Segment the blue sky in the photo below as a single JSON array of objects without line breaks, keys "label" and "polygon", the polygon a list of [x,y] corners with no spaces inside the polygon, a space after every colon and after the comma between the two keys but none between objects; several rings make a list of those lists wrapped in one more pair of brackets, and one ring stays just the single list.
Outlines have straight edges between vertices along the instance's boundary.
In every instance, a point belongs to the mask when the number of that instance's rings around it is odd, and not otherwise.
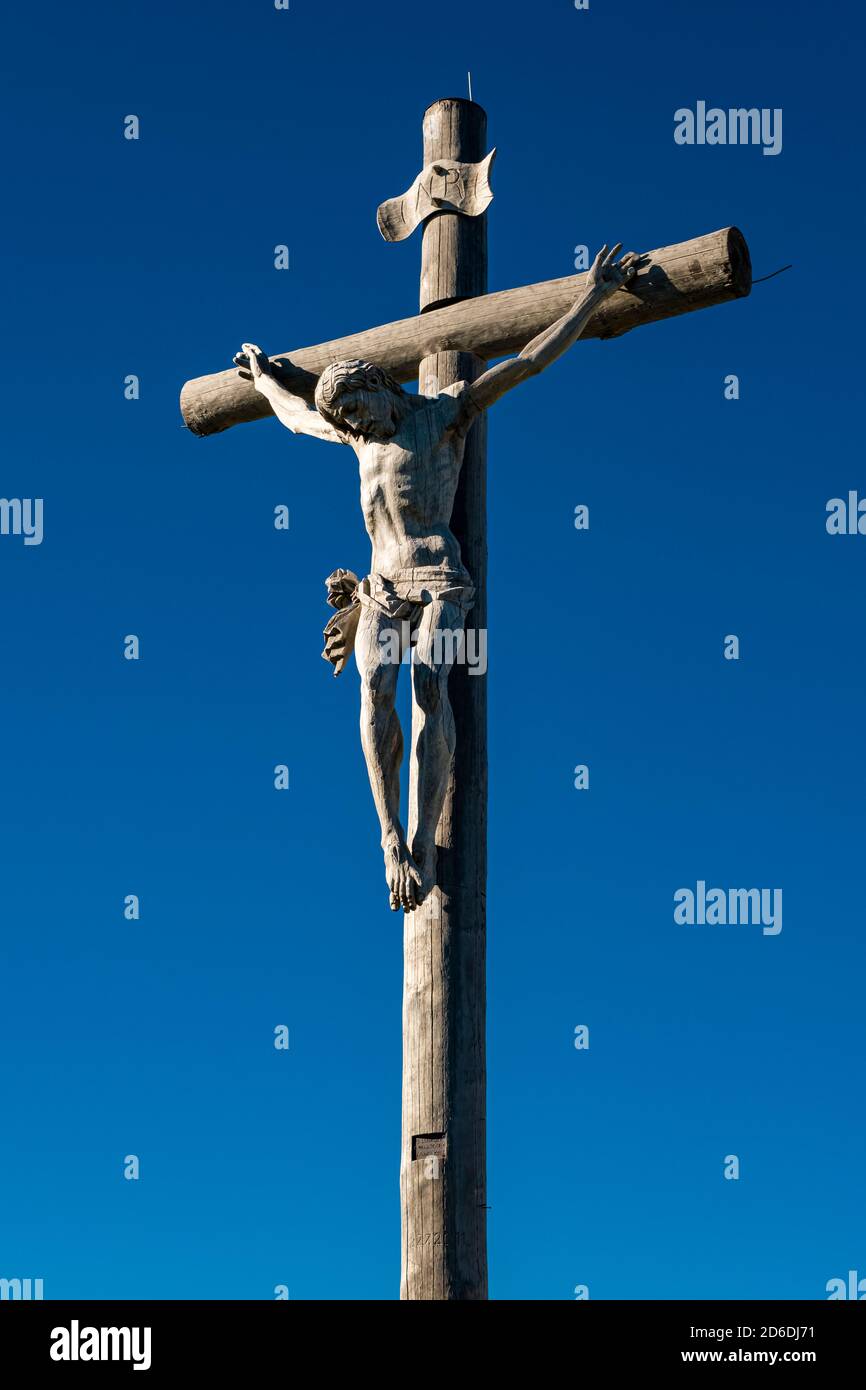
[{"label": "blue sky", "polygon": [[[864,537],[826,534],[826,501],[866,487],[860,426],[862,16],[849,6],[662,3],[439,3],[435,27],[423,6],[210,4],[20,8],[7,19],[3,85],[6,301],[3,497],[44,499],[44,543],[0,535],[3,654],[0,1276],[44,1278],[46,1298],[264,1298],[393,1299],[399,1290],[400,922],[387,911],[375,820],[357,736],[357,672],[333,680],[320,655],[325,575],[369,561],[352,458],[264,422],[200,442],[182,429],[176,399],[184,379],[226,366],[244,338],[277,352],[415,312],[420,239],[385,245],[374,212],[418,173],[422,109],[438,97],[464,94],[467,68],[498,148],[490,222],[490,289],[571,274],[575,245],[617,241],[640,251],[737,223],[749,240],[756,277],[794,263],[743,301],[583,346],[497,407],[490,426],[489,1212],[491,1297],[562,1300],[586,1283],[592,1298],[823,1298],[826,1280],[866,1266],[863,1109]],[[783,109],[783,152],[674,144],[674,111],[697,103]],[[672,894],[697,883],[784,889],[784,930],[675,925]],[[290,766],[290,791],[273,790],[274,764]],[[128,893],[141,895],[141,921],[123,920]],[[123,1180],[124,1155],[140,1156],[140,1181]],[[141,660],[122,659],[127,633],[140,635]],[[590,790],[573,789],[575,764],[590,765]],[[740,1181],[723,1180],[725,1155],[739,1155]],[[140,140],[122,139],[128,113],[141,117]],[[140,376],[141,400],[124,400],[126,374]],[[740,400],[723,399],[726,374],[740,376]],[[721,655],[728,633],[740,636],[740,661]],[[590,1026],[590,1050],[574,1050],[575,1025]],[[290,531],[272,529],[279,503],[291,509]],[[290,246],[291,270],[272,268],[279,243]],[[590,505],[590,530],[574,531],[578,503]],[[290,1027],[289,1052],[272,1047],[277,1024]]]}]

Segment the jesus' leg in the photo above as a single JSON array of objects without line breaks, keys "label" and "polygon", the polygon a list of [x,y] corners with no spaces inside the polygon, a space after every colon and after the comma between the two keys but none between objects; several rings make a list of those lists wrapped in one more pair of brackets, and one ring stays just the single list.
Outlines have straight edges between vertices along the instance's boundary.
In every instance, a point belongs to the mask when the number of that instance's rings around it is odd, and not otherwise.
[{"label": "jesus' leg", "polygon": [[390,904],[393,910],[413,910],[417,903],[421,877],[407,848],[404,830],[399,817],[400,777],[403,743],[401,727],[394,707],[402,647],[400,623],[371,607],[364,606],[361,612],[355,642],[355,655],[361,678],[361,739],[373,795],[381,827],[386,879],[390,892]]},{"label": "jesus' leg", "polygon": [[448,678],[463,639],[464,612],[457,604],[435,600],[424,608],[418,629],[412,664],[414,706],[411,776],[417,781],[415,799],[417,821],[412,838],[412,855],[423,876],[422,889],[425,896],[436,881],[436,832],[445,797],[456,741],[454,719],[448,696]]}]

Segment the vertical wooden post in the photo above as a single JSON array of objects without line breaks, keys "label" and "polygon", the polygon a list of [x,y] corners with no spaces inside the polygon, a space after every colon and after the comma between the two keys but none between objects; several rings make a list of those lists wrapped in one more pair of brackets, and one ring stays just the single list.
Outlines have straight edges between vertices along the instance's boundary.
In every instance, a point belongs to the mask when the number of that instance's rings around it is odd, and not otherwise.
[{"label": "vertical wooden post", "polygon": [[[455,760],[439,828],[437,886],[417,912],[405,916],[404,946],[402,1156],[401,1161],[402,1259],[401,1298],[415,1300],[483,1300],[487,1298],[486,1208],[486,1063],[485,1059],[486,959],[487,676],[470,675],[466,663],[455,666],[448,683],[457,736]],[[422,237],[421,312],[487,292],[486,213],[477,218],[441,211],[427,220]],[[451,525],[476,588],[476,598],[466,626],[486,631],[486,417],[471,428]],[[441,158],[475,163],[486,155],[486,113],[475,103],[461,99],[443,99],[425,112],[423,165]],[[472,354],[448,352],[423,359],[419,371],[419,390],[429,394],[459,380],[473,380],[487,364]],[[416,810],[410,801],[410,844]]]}]

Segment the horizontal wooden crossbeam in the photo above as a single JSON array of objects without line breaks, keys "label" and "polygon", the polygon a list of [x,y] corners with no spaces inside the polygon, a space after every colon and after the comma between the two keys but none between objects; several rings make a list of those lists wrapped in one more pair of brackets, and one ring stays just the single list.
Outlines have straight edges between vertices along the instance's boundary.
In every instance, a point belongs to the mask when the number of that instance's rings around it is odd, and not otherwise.
[{"label": "horizontal wooden crossbeam", "polygon": [[[531,339],[567,311],[584,288],[586,273],[484,295],[318,345],[292,350],[272,359],[287,385],[310,401],[319,373],[333,361],[358,357],[382,366],[403,383],[416,379],[421,359],[446,350],[470,351],[487,361],[520,351]],[[748,295],[751,288],[751,265],[747,243],[738,228],[730,227],[646,253],[641,270],[628,287],[611,295],[595,314],[581,338],[611,338],[646,324]],[[183,420],[193,433],[204,436],[271,415],[270,405],[254,387],[231,369],[187,381],[180,398]]]}]

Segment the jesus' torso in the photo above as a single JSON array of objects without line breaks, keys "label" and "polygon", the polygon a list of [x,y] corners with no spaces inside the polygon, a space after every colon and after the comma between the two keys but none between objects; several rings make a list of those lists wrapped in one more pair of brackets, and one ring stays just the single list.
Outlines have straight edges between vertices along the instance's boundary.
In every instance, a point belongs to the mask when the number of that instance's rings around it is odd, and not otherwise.
[{"label": "jesus' torso", "polygon": [[472,418],[459,398],[463,382],[431,398],[410,396],[411,405],[395,434],[388,441],[356,440],[351,442],[359,462],[361,502],[366,527],[373,549],[371,570],[390,579],[411,578],[414,571],[440,572],[444,575],[468,576],[461,559],[460,546],[449,526],[465,448],[465,433]]}]

